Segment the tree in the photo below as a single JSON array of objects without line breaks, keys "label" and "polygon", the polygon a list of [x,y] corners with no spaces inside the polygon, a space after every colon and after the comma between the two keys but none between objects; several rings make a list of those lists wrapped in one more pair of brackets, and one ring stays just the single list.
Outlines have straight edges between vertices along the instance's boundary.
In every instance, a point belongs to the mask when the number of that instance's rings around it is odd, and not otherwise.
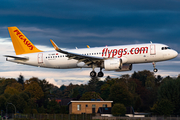
[{"label": "tree", "polygon": [[44,109],[43,104],[40,108],[39,106],[38,113],[45,113],[45,107]]},{"label": "tree", "polygon": [[6,94],[14,95],[19,93],[18,90],[15,89],[15,88],[7,86],[4,92]]},{"label": "tree", "polygon": [[27,103],[29,99],[29,98],[28,94],[24,92],[22,92],[18,95],[25,100]]},{"label": "tree", "polygon": [[6,106],[6,98],[4,96],[0,96],[0,110],[5,110]]},{"label": "tree", "polygon": [[8,79],[4,79],[1,81],[0,88],[0,94],[3,94],[4,92],[4,91],[8,85],[10,86],[12,84],[17,82],[16,79],[10,78],[6,78]]},{"label": "tree", "polygon": [[142,82],[142,85],[145,86],[145,84],[147,77],[154,77],[154,73],[147,70],[142,71],[134,72],[131,77],[134,79],[137,79]]},{"label": "tree", "polygon": [[101,86],[101,88],[100,92],[101,90],[100,95],[103,99],[103,100],[107,100],[110,93],[110,85],[109,84],[105,84]]},{"label": "tree", "polygon": [[6,79],[1,83],[6,86],[8,85],[12,85],[10,84],[15,83],[17,82],[16,79],[12,78],[8,78]]},{"label": "tree", "polygon": [[21,75],[19,75],[18,79],[18,83],[22,84],[23,86],[24,82],[24,77]]},{"label": "tree", "polygon": [[155,86],[155,77],[153,76],[148,76],[146,79],[145,83],[145,87],[149,89],[153,89]]},{"label": "tree", "polygon": [[133,95],[129,92],[127,87],[126,85],[121,83],[117,83],[117,84],[112,85],[110,91],[109,100],[111,100],[115,103],[120,103],[126,105],[124,106],[128,106],[132,105]]},{"label": "tree", "polygon": [[159,115],[171,115],[173,113],[174,107],[172,103],[170,103],[172,102],[166,99],[162,99],[162,100],[156,102],[151,109],[153,112]]},{"label": "tree", "polygon": [[126,108],[123,104],[117,103],[113,105],[115,106],[112,107],[112,112],[113,116],[120,116],[118,115],[124,116],[126,112]]},{"label": "tree", "polygon": [[94,92],[87,92],[85,93],[84,93],[80,99],[81,100],[88,100],[86,101],[93,99],[97,100],[95,99],[101,99],[101,98],[98,93]]},{"label": "tree", "polygon": [[38,84],[39,82],[39,85],[44,93],[46,95],[50,94],[50,91],[53,86],[53,85],[49,83],[49,82],[44,79],[43,80],[39,80]]},{"label": "tree", "polygon": [[37,82],[33,82],[31,83],[25,88],[25,92],[26,92],[30,93],[31,97],[37,99],[39,99],[44,96],[44,94],[41,88]]},{"label": "tree", "polygon": [[63,114],[68,114],[69,110],[68,112],[68,106],[60,106],[60,113]]},{"label": "tree", "polygon": [[67,87],[63,84],[59,89],[59,90],[64,91],[66,88]]},{"label": "tree", "polygon": [[33,82],[39,83],[40,80],[36,77],[34,77],[30,78],[30,79],[25,81],[25,85],[28,85]]},{"label": "tree", "polygon": [[97,83],[99,82],[99,78],[97,77],[92,77],[90,81],[88,83],[88,91],[96,91],[97,87]]},{"label": "tree", "polygon": [[37,104],[36,103],[36,99],[34,98],[29,98],[31,99],[28,99],[27,105],[28,103],[28,108],[31,112],[33,110],[31,109],[36,109]]},{"label": "tree", "polygon": [[[135,103],[134,109],[140,111],[148,111],[146,112],[150,111],[150,106],[153,106],[154,102],[157,98],[157,87],[159,86],[156,86],[155,81],[156,77],[155,79],[154,73],[150,73],[152,72],[146,70],[142,71],[134,72],[131,77],[136,84],[135,90],[135,94],[139,95],[134,98],[136,98]],[[140,106],[137,105],[139,104]],[[134,93],[133,94],[134,96]]]},{"label": "tree", "polygon": [[15,82],[17,83],[12,83],[11,85],[7,85],[11,87],[12,87],[18,91],[18,92],[22,92],[23,88],[23,85],[19,83]]},{"label": "tree", "polygon": [[54,100],[50,100],[52,101],[49,101],[47,108],[48,113],[51,114],[56,114],[60,112],[60,107],[59,103],[58,103]]},{"label": "tree", "polygon": [[74,89],[73,88],[71,92],[70,90],[69,98],[78,98],[76,97],[80,94],[79,93],[77,88]]},{"label": "tree", "polygon": [[163,78],[163,77],[160,76],[162,75],[157,75],[156,80],[155,78],[156,85],[158,85],[159,86]]},{"label": "tree", "polygon": [[163,79],[163,82],[160,87],[159,86],[157,97],[158,95],[158,100],[157,100],[159,104],[156,105],[159,105],[160,103],[163,104],[159,101],[163,101],[163,99],[166,103],[167,101],[168,100],[171,104],[172,102],[172,106],[174,106],[173,113],[174,114],[180,114],[179,105],[180,107],[180,86],[179,88],[180,84],[180,78],[174,79],[169,77],[165,77],[167,78]]},{"label": "tree", "polygon": [[[14,104],[17,110],[17,111],[21,112],[25,111],[24,110],[27,106],[27,104],[25,100],[19,96],[15,94],[16,95],[11,95],[7,101],[7,103],[11,103]],[[12,105],[8,105],[8,109],[11,109],[9,110],[14,111],[14,107]]]}]

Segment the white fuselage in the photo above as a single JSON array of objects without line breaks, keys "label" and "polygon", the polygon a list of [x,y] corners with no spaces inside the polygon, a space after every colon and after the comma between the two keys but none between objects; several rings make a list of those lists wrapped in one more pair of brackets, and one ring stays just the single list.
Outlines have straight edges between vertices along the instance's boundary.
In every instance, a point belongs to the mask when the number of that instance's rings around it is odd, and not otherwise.
[{"label": "white fuselage", "polygon": [[[118,46],[102,47],[91,48],[77,49],[66,50],[66,51],[85,55],[90,56],[94,56],[106,58],[123,58],[124,62],[122,63],[132,64],[141,63],[156,62],[168,60],[176,57],[179,54],[174,50],[170,49],[167,45],[161,44],[154,44],[156,43],[150,44],[151,43],[147,44],[143,44],[125,45]],[[90,67],[92,66],[88,66],[82,62],[78,61],[79,60],[70,59],[64,54],[60,53],[56,51],[49,51],[47,52],[40,52],[36,53],[19,55],[21,58],[21,56],[29,58],[28,60],[18,60],[14,58],[7,58],[7,61],[9,61],[23,64],[36,66],[50,68],[64,69],[75,68],[83,68]]]}]

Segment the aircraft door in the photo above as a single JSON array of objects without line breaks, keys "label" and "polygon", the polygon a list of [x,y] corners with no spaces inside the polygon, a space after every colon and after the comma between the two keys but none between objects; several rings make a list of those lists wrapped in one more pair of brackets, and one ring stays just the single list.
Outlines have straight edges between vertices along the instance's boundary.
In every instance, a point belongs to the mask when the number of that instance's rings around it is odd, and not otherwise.
[{"label": "aircraft door", "polygon": [[38,64],[42,64],[43,62],[43,53],[39,53],[38,56]]},{"label": "aircraft door", "polygon": [[150,55],[155,55],[156,53],[156,49],[155,45],[151,44],[153,45],[150,45]]}]

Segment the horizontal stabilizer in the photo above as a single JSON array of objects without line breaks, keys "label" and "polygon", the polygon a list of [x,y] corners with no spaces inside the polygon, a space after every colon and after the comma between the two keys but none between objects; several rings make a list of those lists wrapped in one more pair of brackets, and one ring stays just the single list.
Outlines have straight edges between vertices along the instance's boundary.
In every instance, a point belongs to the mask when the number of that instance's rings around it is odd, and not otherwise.
[{"label": "horizontal stabilizer", "polygon": [[7,55],[3,55],[6,57],[15,58],[17,60],[29,60],[29,58],[27,57],[23,57],[15,56]]}]

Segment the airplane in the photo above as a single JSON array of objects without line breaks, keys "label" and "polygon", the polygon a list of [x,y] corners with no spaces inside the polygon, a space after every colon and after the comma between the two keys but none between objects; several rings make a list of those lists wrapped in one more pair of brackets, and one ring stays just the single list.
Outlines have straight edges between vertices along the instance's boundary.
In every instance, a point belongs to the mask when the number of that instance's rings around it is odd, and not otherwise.
[{"label": "airplane", "polygon": [[[114,71],[119,72],[124,71],[128,71],[132,70],[133,64],[144,63],[153,63],[154,70],[152,71],[157,72],[158,70],[156,67],[156,62],[164,61],[172,59],[177,57],[178,53],[165,44],[155,43],[150,42],[150,43],[143,44],[121,45],[89,48],[63,50],[57,46],[53,40],[50,40],[55,50],[53,51],[42,51],[35,47],[29,39],[16,27],[8,27],[9,32],[14,48],[16,55],[4,55],[7,61],[28,65],[41,67],[59,69],[84,68],[92,68],[92,71],[90,73],[90,77],[103,77],[104,75],[102,68],[106,71]],[[101,68],[97,75],[96,71],[95,73],[95,68]]]}]

